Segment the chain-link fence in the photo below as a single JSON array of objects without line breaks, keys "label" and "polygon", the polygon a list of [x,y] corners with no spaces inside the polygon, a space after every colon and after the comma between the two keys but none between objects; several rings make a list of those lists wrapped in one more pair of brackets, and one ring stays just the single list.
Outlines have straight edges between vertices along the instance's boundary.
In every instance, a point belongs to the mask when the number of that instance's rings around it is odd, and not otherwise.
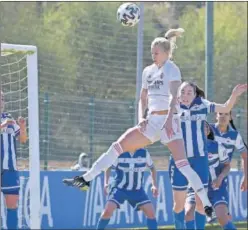
[{"label": "chain-link fence", "polygon": [[[180,68],[184,79],[192,80],[204,88],[205,56],[205,3],[195,2],[144,2],[144,27],[141,34],[137,34],[137,26],[133,28],[124,28],[116,20],[116,11],[121,2],[57,2],[49,3],[36,2],[17,3],[5,2],[1,4],[0,15],[1,19],[0,32],[3,41],[7,43],[36,45],[38,49],[39,65],[40,125],[40,135],[41,167],[50,169],[69,168],[81,152],[87,152],[93,162],[114,141],[128,128],[133,126],[135,122],[135,107],[136,83],[136,67],[137,59],[142,59],[143,67],[151,63],[150,50],[150,43],[155,37],[160,36],[171,27],[184,27],[185,35],[177,41],[178,47],[173,58]],[[214,79],[212,93],[215,102],[224,103],[228,98],[232,89],[237,83],[246,82],[247,70],[247,3],[214,3]],[[247,99],[242,97],[233,111],[234,121],[246,141],[247,138]],[[148,147],[159,168],[163,168],[169,155],[168,149],[158,143]],[[143,36],[143,56],[137,57],[137,40],[139,36]]]}]

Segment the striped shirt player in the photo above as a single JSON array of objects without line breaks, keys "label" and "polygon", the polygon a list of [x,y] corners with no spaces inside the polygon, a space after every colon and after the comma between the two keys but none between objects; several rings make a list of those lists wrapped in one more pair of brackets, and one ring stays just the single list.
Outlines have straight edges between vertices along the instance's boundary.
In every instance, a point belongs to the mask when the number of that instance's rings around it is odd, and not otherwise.
[{"label": "striped shirt player", "polygon": [[[216,141],[208,139],[207,142],[208,155],[209,171],[209,172],[208,195],[211,202],[214,207],[219,203],[223,203],[227,204],[228,200],[228,195],[227,178],[224,178],[221,185],[218,189],[213,189],[212,186],[212,182],[218,178],[226,164],[230,164],[230,163],[226,148],[221,144],[218,144]],[[187,196],[187,203],[195,204],[195,194],[191,187],[189,188]]]},{"label": "striped shirt player", "polygon": [[214,133],[215,139],[217,142],[221,144],[226,148],[229,158],[230,162],[232,160],[233,154],[235,150],[235,149],[240,153],[247,151],[247,149],[242,138],[240,134],[237,130],[233,129],[229,124],[227,132],[223,133],[222,134],[218,128],[217,122],[216,124],[211,124],[211,127]]},{"label": "striped shirt player", "polygon": [[[1,129],[1,176],[2,174],[1,186],[2,192],[5,194],[15,194],[15,195],[19,194],[19,187],[20,189],[19,180],[19,176],[17,171],[16,154],[16,139],[20,134],[20,129],[19,125],[15,122],[13,124],[9,124],[5,127]],[[1,125],[7,119],[13,119],[11,115],[8,113],[2,113],[1,116]]]},{"label": "striped shirt player", "polygon": [[214,207],[219,204],[225,203],[227,206],[228,202],[228,184],[227,177],[224,178],[219,188],[216,189],[212,187],[212,182],[217,179],[222,172],[226,164],[230,165],[229,157],[227,151],[227,149],[221,144],[219,144],[215,141],[209,140],[208,143],[208,152],[209,166],[210,176],[208,190],[208,196],[213,206]]},{"label": "striped shirt player", "polygon": [[138,210],[140,206],[151,202],[143,188],[143,181],[144,173],[147,168],[153,169],[154,167],[153,162],[149,153],[146,149],[137,149],[133,154],[126,152],[119,156],[115,163],[113,164],[112,168],[115,172],[115,176],[111,184],[109,193],[108,200],[116,203],[118,209],[122,203],[123,204],[126,199],[134,209]]},{"label": "striped shirt player", "polygon": [[[189,107],[181,104],[180,106],[181,110],[180,112],[181,116],[181,125],[186,152],[189,162],[191,166],[197,173],[200,177],[205,188],[207,188],[209,175],[208,162],[207,140],[206,136],[204,132],[205,122],[209,113],[215,112],[215,104],[206,100],[201,97],[196,97],[193,101]],[[174,161],[171,156],[169,168],[169,174],[171,179],[173,190],[186,190],[188,186],[188,181],[177,168]]]}]

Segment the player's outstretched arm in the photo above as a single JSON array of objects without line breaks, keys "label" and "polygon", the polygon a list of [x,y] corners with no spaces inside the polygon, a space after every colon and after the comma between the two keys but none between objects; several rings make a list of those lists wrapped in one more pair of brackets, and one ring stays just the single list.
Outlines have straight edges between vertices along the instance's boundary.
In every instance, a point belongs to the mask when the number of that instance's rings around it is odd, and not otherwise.
[{"label": "player's outstretched arm", "polygon": [[239,96],[240,96],[245,92],[247,91],[247,84],[239,84],[235,87],[234,88],[230,97],[226,102],[225,104],[215,104],[215,112],[222,113],[229,113],[235,104]]}]

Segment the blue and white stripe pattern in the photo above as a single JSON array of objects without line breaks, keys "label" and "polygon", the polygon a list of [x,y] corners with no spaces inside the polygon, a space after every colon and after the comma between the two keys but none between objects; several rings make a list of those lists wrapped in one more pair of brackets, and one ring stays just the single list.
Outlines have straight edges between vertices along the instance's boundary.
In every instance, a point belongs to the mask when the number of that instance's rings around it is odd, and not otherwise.
[{"label": "blue and white stripe pattern", "polygon": [[[16,138],[20,133],[20,128],[16,123],[12,125],[8,125],[7,127],[1,129],[1,173],[2,171],[3,170],[8,170],[15,171],[17,170],[16,157]],[[7,119],[13,119],[10,114],[6,113],[2,113],[1,116],[1,123],[2,123]]]},{"label": "blue and white stripe pattern", "polygon": [[139,149],[134,153],[132,154],[128,152],[121,154],[111,168],[115,169],[116,174],[114,178],[113,184],[115,188],[116,187],[120,189],[133,190],[138,190],[142,188],[143,184],[143,179],[144,171],[146,171],[148,166],[148,168],[153,168],[154,166],[151,157],[149,153],[146,149]]},{"label": "blue and white stripe pattern", "polygon": [[247,151],[246,147],[241,136],[239,132],[235,130],[229,125],[228,128],[227,132],[223,133],[221,133],[218,127],[217,123],[215,124],[211,124],[211,127],[214,133],[215,139],[218,143],[223,145],[226,149],[229,156],[229,160],[231,161],[235,149],[240,153]]},{"label": "blue and white stripe pattern", "polygon": [[215,180],[221,173],[224,167],[224,164],[230,161],[229,160],[228,154],[226,149],[222,144],[218,144],[216,141],[208,140],[207,139],[208,153],[209,169],[210,173],[210,177],[211,181]]},{"label": "blue and white stripe pattern", "polygon": [[188,158],[193,157],[199,157],[206,156],[207,152],[206,137],[204,131],[205,122],[207,118],[207,114],[215,112],[215,104],[204,99],[200,97],[196,97],[190,106],[188,107],[184,105],[180,104],[181,121],[181,125],[185,144],[186,152]]}]

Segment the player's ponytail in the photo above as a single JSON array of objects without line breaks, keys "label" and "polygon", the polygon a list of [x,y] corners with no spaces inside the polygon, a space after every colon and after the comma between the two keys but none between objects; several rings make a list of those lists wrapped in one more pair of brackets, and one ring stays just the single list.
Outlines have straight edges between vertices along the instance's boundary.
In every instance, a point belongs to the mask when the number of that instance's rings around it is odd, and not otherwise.
[{"label": "player's ponytail", "polygon": [[207,136],[207,139],[212,140],[214,140],[214,133],[211,126],[210,125],[206,120],[205,122],[209,129],[209,132]]},{"label": "player's ponytail", "polygon": [[176,29],[171,29],[166,32],[164,37],[158,37],[153,40],[151,44],[151,48],[152,50],[154,46],[158,46],[165,52],[169,52],[169,58],[172,58],[172,54],[174,50],[176,47],[176,39],[177,37],[181,37],[184,31],[184,29],[180,28]]},{"label": "player's ponytail", "polygon": [[196,83],[190,82],[185,82],[183,83],[188,84],[193,88],[196,95],[196,97],[200,97],[205,98],[205,94],[204,90],[195,84]]},{"label": "player's ponytail", "polygon": [[176,43],[176,39],[177,37],[181,37],[184,32],[184,29],[183,28],[180,28],[176,29],[170,29],[166,32],[164,36],[165,36],[165,37],[170,43],[170,58],[172,57],[173,51],[177,48]]}]

